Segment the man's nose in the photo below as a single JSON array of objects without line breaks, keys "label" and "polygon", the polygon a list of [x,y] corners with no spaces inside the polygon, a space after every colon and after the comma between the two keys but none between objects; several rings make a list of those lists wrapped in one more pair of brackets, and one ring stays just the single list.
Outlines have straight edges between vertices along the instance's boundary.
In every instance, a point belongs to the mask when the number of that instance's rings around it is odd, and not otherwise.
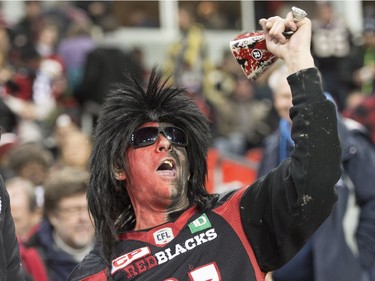
[{"label": "man's nose", "polygon": [[161,132],[158,136],[157,145],[159,151],[165,150],[167,151],[171,150],[172,144],[168,138],[162,133]]}]

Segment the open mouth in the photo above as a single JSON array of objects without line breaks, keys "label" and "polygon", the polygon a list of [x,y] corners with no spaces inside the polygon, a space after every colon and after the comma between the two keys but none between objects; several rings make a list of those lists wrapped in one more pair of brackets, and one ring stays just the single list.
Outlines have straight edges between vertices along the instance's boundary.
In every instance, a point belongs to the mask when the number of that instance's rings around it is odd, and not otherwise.
[{"label": "open mouth", "polygon": [[157,171],[160,175],[164,176],[173,177],[176,175],[176,166],[174,161],[169,159],[164,161],[163,161],[159,167],[158,167]]}]

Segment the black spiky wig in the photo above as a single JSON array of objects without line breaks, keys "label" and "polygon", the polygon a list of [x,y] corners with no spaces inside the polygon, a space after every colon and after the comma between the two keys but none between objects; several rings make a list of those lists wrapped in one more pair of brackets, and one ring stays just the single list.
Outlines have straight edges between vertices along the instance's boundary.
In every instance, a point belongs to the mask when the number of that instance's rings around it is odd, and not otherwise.
[{"label": "black spiky wig", "polygon": [[157,69],[153,67],[148,83],[145,87],[128,74],[124,76],[124,80],[116,85],[109,91],[96,127],[94,133],[92,154],[90,160],[90,181],[88,191],[88,196],[89,209],[92,214],[96,230],[96,235],[108,264],[119,230],[132,230],[135,224],[134,211],[125,187],[126,183],[115,178],[115,171],[125,171],[126,161],[125,154],[130,145],[131,134],[140,126],[147,122],[164,122],[171,123],[185,130],[189,139],[189,143],[186,149],[190,165],[190,178],[188,184],[188,194],[190,202],[196,204],[203,209],[208,207],[215,195],[208,195],[204,186],[207,173],[207,166],[206,161],[210,140],[208,121],[204,114],[199,109],[193,101],[184,94],[184,90],[167,86],[167,81],[163,81]]}]

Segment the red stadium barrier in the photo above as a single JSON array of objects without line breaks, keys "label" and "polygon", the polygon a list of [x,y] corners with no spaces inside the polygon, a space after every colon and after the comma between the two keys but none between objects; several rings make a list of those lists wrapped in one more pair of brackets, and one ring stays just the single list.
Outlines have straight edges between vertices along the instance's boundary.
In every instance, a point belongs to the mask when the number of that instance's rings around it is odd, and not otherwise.
[{"label": "red stadium barrier", "polygon": [[252,183],[256,179],[258,166],[262,155],[262,149],[251,149],[245,156],[235,156],[221,155],[217,150],[213,148],[209,150],[207,159],[208,175],[206,186],[209,193],[218,193],[228,191],[242,186],[246,186]]}]

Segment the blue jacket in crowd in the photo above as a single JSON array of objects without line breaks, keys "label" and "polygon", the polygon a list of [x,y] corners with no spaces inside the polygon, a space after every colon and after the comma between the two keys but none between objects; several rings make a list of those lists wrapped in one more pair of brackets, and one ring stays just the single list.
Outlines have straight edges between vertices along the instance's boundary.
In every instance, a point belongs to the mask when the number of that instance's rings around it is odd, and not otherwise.
[{"label": "blue jacket in crowd", "polygon": [[[342,281],[365,280],[375,280],[375,276],[371,276],[371,271],[374,272],[375,264],[375,196],[374,176],[375,168],[375,148],[366,133],[359,124],[351,120],[339,118],[338,128],[342,149],[342,155],[343,175],[336,185],[338,196],[338,201],[330,217],[323,224],[296,257],[283,267],[273,273],[273,281],[317,281],[338,280]],[[276,167],[284,158],[290,156],[290,152],[293,147],[293,142],[290,136],[290,129],[286,120],[281,120],[279,128],[265,140],[264,155],[257,176],[262,176],[271,169]],[[330,171],[321,171],[325,173]]]}]

